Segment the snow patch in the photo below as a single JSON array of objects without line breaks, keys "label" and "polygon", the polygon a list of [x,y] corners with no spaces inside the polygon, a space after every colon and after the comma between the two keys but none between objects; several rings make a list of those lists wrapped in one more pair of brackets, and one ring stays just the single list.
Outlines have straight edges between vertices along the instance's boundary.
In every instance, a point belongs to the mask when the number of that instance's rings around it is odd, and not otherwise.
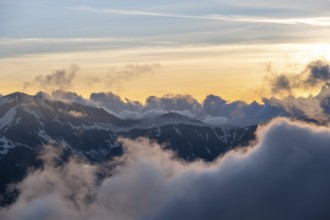
[{"label": "snow patch", "polygon": [[52,139],[49,135],[48,136],[44,130],[39,130],[38,132],[38,136],[42,139],[43,139],[45,143],[47,143]]},{"label": "snow patch", "polygon": [[14,122],[16,113],[16,106],[15,108],[11,108],[7,113],[0,118],[0,130],[4,128],[9,126],[10,124]]},{"label": "snow patch", "polygon": [[173,127],[175,131],[178,135],[182,136],[182,134],[180,130],[174,125]]},{"label": "snow patch", "polygon": [[9,151],[11,149],[15,148],[16,146],[14,143],[4,137],[0,137],[0,155],[6,155]]},{"label": "snow patch", "polygon": [[74,129],[93,130],[99,130],[112,131],[116,129],[116,127],[112,124],[108,123],[98,122],[93,123],[90,125],[83,124],[76,126],[69,122],[68,121],[68,125],[72,128]]}]

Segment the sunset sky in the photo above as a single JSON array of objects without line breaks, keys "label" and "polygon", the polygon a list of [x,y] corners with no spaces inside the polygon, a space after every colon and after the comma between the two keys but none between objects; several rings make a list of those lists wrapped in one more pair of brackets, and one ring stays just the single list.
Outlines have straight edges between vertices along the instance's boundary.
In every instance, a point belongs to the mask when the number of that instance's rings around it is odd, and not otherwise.
[{"label": "sunset sky", "polygon": [[230,101],[238,99],[248,101],[271,95],[264,89],[266,77],[272,73],[294,74],[303,71],[308,63],[315,60],[330,60],[330,45],[329,41],[330,31],[330,2],[325,0],[279,0],[275,1],[253,0],[212,0],[200,1],[194,0],[168,1],[142,0],[107,1],[101,0],[69,1],[59,0],[55,1],[45,0],[0,0],[0,95],[20,91],[33,94],[40,90],[48,92],[59,88],[43,86],[33,82],[38,75],[44,77],[58,70],[71,71],[72,65],[77,65],[77,72],[71,83],[61,89],[73,91],[88,97],[91,92],[111,91],[121,96],[134,100],[144,101],[150,95],[161,96],[165,94],[190,94],[200,100],[209,94],[218,95]]}]

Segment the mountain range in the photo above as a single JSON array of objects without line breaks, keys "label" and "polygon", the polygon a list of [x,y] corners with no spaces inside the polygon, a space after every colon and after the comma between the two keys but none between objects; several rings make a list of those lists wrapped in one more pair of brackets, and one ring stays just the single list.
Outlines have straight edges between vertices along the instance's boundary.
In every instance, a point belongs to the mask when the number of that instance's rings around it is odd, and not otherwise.
[{"label": "mountain range", "polygon": [[198,120],[174,112],[170,112],[148,118],[123,120],[102,108],[84,105],[78,103],[56,100],[41,93],[32,96],[22,93],[13,93],[0,98],[0,183],[1,205],[5,204],[12,199],[5,195],[8,184],[16,182],[22,179],[29,168],[40,166],[42,162],[37,158],[40,153],[47,145],[63,148],[67,156],[73,155],[94,163],[101,163],[124,153],[122,146],[118,141],[118,137],[135,138],[145,137],[162,144],[164,148],[173,150],[179,158],[190,161],[200,159],[207,161],[211,161],[234,147],[247,145],[253,139],[257,125],[246,127],[220,126],[210,125]]}]

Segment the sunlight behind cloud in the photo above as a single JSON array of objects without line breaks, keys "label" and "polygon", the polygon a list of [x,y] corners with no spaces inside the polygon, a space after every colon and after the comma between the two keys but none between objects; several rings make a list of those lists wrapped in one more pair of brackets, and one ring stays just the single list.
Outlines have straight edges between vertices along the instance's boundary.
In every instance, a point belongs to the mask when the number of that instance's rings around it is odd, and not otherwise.
[{"label": "sunlight behind cloud", "polygon": [[[18,79],[12,82],[12,87],[5,89],[4,93],[22,89],[23,82],[38,75],[46,75],[56,69],[65,68],[74,63],[82,67],[76,77],[78,82],[72,85],[71,89],[87,97],[92,91],[113,90],[122,96],[142,101],[151,94],[160,95],[171,93],[191,94],[200,100],[208,94],[218,94],[229,100],[243,99],[249,101],[260,98],[255,94],[254,89],[261,86],[263,77],[267,72],[266,64],[271,62],[274,73],[294,73],[299,72],[311,61],[320,58],[329,59],[329,44],[258,44],[210,45],[165,46],[149,47],[96,49],[83,51],[69,52],[52,52],[1,59],[0,64],[2,71]],[[138,78],[124,83],[119,87],[109,87],[101,82],[86,87],[86,81],[91,77],[105,77],[115,69],[120,68],[128,64],[144,64],[146,59],[150,63],[158,63],[162,65],[162,69],[152,76],[147,78]],[[35,93],[39,89],[30,87],[26,92]],[[1,75],[2,83],[7,75]],[[7,87],[2,85],[3,90]]]}]

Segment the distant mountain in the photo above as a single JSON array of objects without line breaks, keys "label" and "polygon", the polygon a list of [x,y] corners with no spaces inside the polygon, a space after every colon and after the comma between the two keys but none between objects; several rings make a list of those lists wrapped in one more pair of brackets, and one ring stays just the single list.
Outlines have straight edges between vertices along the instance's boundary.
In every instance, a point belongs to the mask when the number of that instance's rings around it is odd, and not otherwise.
[{"label": "distant mountain", "polygon": [[198,126],[211,126],[205,123],[193,118],[187,117],[177,113],[173,112],[168,112],[170,113],[165,113],[159,116],[141,119],[136,121],[136,123],[131,127],[134,128],[147,128],[160,127],[169,124],[176,124],[174,125],[182,124],[186,124]]},{"label": "distant mountain", "polygon": [[41,149],[50,144],[63,147],[68,155],[75,155],[93,162],[102,162],[123,153],[122,149],[117,140],[119,136],[131,138],[146,137],[163,144],[177,153],[179,157],[188,160],[201,159],[212,161],[221,154],[237,146],[246,144],[253,139],[256,126],[244,128],[238,128],[226,126],[219,127],[207,124],[195,119],[172,112],[155,117],[136,120],[122,120],[103,109],[74,103],[58,101],[39,93],[38,95],[32,96],[22,93],[14,93],[0,98],[0,194],[5,192],[6,184],[20,180],[24,175],[28,167],[41,166],[37,156]]}]

